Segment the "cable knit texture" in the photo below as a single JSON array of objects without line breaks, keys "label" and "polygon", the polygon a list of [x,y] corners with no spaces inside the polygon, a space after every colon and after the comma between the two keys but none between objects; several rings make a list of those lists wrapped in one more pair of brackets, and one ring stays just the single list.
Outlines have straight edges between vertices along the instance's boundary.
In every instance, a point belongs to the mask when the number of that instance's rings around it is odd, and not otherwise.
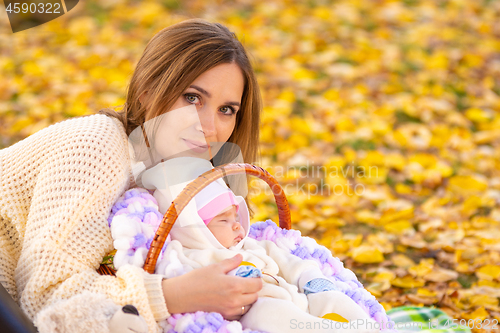
[{"label": "cable knit texture", "polygon": [[0,265],[0,281],[31,319],[43,308],[63,299],[67,299],[84,291],[102,293],[119,305],[134,304],[148,323],[150,332],[157,332],[159,328],[155,320],[164,319],[169,316],[164,302],[158,302],[158,297],[161,293],[161,276],[146,274],[141,268],[126,266],[118,271],[117,277],[101,276],[95,271],[104,255],[114,249],[107,219],[113,204],[124,191],[135,184],[130,170],[127,137],[122,124],[117,120],[101,114],[67,120],[50,126],[7,148],[0,150]]}]

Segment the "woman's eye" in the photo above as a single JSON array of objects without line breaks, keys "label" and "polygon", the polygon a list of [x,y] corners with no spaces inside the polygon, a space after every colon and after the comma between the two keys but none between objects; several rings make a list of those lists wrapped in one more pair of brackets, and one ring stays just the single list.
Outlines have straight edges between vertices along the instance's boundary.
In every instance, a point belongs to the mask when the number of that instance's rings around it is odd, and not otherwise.
[{"label": "woman's eye", "polygon": [[189,103],[195,104],[199,102],[199,97],[197,95],[191,94],[186,94],[184,95],[186,99]]},{"label": "woman's eye", "polygon": [[222,107],[220,110],[223,114],[228,115],[233,115],[237,112],[236,111],[233,107],[225,106],[226,107]]},{"label": "woman's eye", "polygon": [[[187,102],[191,103],[192,104],[197,104],[201,103],[200,97],[197,94],[187,93],[184,96]],[[219,109],[222,114],[231,116],[232,115],[236,114],[237,110],[233,107],[229,106],[225,106]]]}]

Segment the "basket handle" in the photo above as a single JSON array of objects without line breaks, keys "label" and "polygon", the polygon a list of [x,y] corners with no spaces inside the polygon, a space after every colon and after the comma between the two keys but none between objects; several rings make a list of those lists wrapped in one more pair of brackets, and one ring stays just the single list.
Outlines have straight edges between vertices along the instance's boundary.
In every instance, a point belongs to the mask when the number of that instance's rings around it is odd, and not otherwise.
[{"label": "basket handle", "polygon": [[173,201],[164,216],[157,230],[150,247],[144,266],[144,270],[153,275],[158,257],[169,233],[178,216],[193,197],[212,182],[227,175],[241,174],[244,173],[258,177],[266,182],[271,188],[278,208],[279,222],[280,227],[286,229],[290,229],[291,225],[290,209],[284,191],[275,178],[262,168],[251,164],[241,163],[229,163],[215,168],[202,174],[196,179],[189,183]]}]

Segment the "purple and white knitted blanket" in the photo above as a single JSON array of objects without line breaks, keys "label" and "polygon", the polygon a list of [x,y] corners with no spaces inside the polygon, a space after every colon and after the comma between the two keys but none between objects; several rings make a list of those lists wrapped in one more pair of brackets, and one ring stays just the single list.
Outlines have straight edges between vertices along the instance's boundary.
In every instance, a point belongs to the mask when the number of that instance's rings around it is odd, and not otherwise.
[{"label": "purple and white knitted blanket", "polygon": [[[313,260],[317,262],[324,275],[330,278],[339,290],[343,292],[363,308],[375,321],[386,325],[390,320],[381,304],[364,288],[352,271],[344,267],[342,262],[337,258],[325,247],[320,245],[313,239],[309,237],[301,236],[301,231],[281,229],[271,220],[255,223],[250,226],[249,237],[259,240],[271,240],[280,247],[305,260]],[[118,243],[114,235],[117,250],[116,258],[126,262],[133,263],[139,257],[144,257],[151,243],[155,233],[150,230],[156,230],[163,217],[159,212],[156,200],[149,191],[141,188],[135,188],[127,191],[119,198],[112,208],[108,221],[113,233],[112,221],[117,220],[126,223],[140,223],[133,234],[127,233],[128,241]],[[254,332],[249,330],[243,330],[240,323],[236,321],[227,321],[218,313],[199,312],[175,315],[160,323],[166,333],[205,333],[214,332],[223,333]],[[170,239],[168,238],[163,250]]]}]

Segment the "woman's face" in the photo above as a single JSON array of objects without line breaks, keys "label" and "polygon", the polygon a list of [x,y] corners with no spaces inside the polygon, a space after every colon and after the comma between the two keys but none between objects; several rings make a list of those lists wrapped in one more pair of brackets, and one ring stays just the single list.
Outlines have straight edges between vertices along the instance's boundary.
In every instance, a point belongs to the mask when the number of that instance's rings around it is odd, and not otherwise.
[{"label": "woman's face", "polygon": [[[240,109],[244,86],[244,79],[240,68],[234,63],[219,65],[205,72],[193,81],[177,100],[169,111],[161,115],[158,130],[155,131],[154,148],[159,158],[167,159],[173,156],[186,156],[209,157],[209,148],[221,147],[215,143],[226,143],[233,131],[236,121],[236,115]],[[145,100],[141,95],[141,103],[147,102],[147,92]],[[211,150],[210,155],[215,155],[216,151]]]}]

